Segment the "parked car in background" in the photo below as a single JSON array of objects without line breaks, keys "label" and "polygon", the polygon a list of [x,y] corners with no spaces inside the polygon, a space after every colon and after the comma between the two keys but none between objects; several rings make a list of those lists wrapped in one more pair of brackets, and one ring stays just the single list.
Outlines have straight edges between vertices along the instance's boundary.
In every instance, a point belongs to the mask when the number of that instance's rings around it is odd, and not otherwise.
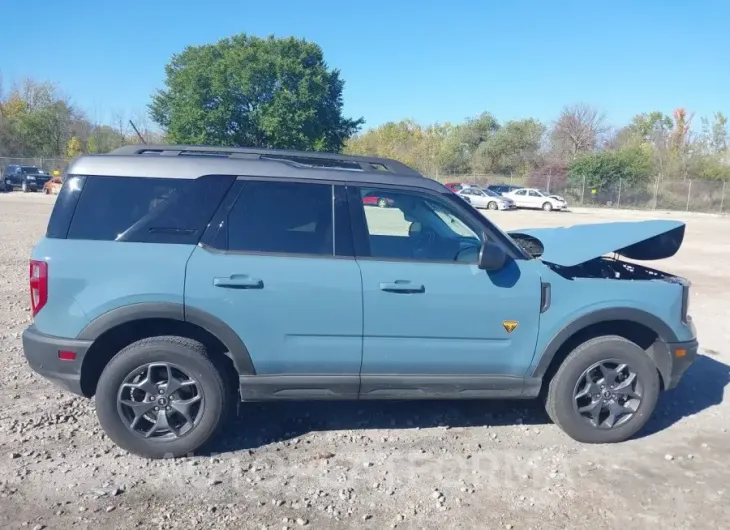
[{"label": "parked car in background", "polygon": [[546,195],[537,189],[529,188],[522,188],[504,195],[513,200],[518,208],[542,209],[546,211],[559,210],[567,210],[567,203]]},{"label": "parked car in background", "polygon": [[18,187],[25,192],[37,191],[42,190],[44,185],[51,179],[50,175],[46,173],[42,170],[35,166],[25,166],[13,164],[7,167],[3,176],[6,191],[12,191]]},{"label": "parked car in background", "polygon": [[524,188],[523,186],[500,184],[489,184],[486,188],[498,194],[503,195],[510,192],[520,189]]},{"label": "parked car in background", "polygon": [[44,184],[43,189],[43,193],[48,195],[52,194],[54,195],[58,194],[61,188],[63,182],[61,177],[56,176]]},{"label": "parked car in background", "polygon": [[456,193],[466,187],[468,186],[463,183],[457,182],[449,182],[444,184],[448,189]]},{"label": "parked car in background", "polygon": [[467,198],[472,205],[477,208],[486,208],[492,210],[508,210],[516,207],[512,199],[502,196],[490,190],[474,186],[475,187],[466,187],[457,192],[457,195]]},{"label": "parked car in background", "polygon": [[384,197],[380,197],[374,194],[368,194],[363,197],[362,201],[363,205],[370,206],[377,206],[381,208],[385,208],[389,207],[393,205],[392,199]]}]

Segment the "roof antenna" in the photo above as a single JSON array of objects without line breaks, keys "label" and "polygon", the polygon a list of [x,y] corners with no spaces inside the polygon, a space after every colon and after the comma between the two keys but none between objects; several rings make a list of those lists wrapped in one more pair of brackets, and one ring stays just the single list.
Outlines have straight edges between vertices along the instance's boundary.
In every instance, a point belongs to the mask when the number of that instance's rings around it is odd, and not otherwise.
[{"label": "roof antenna", "polygon": [[147,143],[144,138],[140,133],[135,125],[131,119],[130,118],[129,122],[131,126],[132,127],[142,143],[146,145]]}]

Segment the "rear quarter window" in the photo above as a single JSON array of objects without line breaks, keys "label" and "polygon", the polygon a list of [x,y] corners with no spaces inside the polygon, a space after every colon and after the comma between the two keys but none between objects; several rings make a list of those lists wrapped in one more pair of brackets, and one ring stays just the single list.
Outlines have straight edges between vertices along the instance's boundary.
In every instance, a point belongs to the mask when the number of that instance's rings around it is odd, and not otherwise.
[{"label": "rear quarter window", "polygon": [[[49,226],[47,237],[64,237],[71,239],[129,242],[184,244],[197,244],[207,224],[230,187],[235,180],[235,176],[220,176],[214,175],[191,179],[168,179],[129,177],[69,177],[59,195]],[[62,235],[64,222],[68,222],[66,235]],[[73,185],[74,178],[82,179]]]}]

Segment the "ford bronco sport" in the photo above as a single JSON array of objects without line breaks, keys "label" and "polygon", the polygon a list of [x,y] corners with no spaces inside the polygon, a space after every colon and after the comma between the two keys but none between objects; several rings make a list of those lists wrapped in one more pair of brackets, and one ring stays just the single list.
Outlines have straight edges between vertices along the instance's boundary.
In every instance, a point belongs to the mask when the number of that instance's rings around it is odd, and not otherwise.
[{"label": "ford bronco sport", "polygon": [[[661,390],[674,388],[697,354],[698,343],[688,311],[689,282],[634,262],[673,256],[683,241],[685,225],[671,221],[599,224],[506,233],[442,185],[391,159],[256,149],[180,146],[129,146],[103,155],[81,156],[70,165],[44,235],[32,250],[29,278],[33,324],[23,332],[24,351],[31,368],[71,392],[95,399],[99,424],[116,444],[133,453],[152,458],[190,454],[216,435],[233,401],[300,399],[543,398],[550,418],[574,439],[584,442],[620,442],[635,434],[651,416]],[[390,208],[370,207],[366,197],[388,198]]]}]

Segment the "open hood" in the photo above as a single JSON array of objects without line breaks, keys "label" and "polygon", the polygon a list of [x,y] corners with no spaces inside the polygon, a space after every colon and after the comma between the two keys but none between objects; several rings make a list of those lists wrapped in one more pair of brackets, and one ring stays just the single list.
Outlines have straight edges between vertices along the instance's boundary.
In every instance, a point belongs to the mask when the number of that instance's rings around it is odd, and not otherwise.
[{"label": "open hood", "polygon": [[678,221],[657,220],[635,222],[619,222],[577,225],[568,227],[514,230],[508,234],[535,257],[540,257],[543,261],[566,267],[575,266],[607,254],[615,253],[630,259],[641,260],[656,260],[671,257],[678,251],[682,244],[685,231],[685,224]]}]

